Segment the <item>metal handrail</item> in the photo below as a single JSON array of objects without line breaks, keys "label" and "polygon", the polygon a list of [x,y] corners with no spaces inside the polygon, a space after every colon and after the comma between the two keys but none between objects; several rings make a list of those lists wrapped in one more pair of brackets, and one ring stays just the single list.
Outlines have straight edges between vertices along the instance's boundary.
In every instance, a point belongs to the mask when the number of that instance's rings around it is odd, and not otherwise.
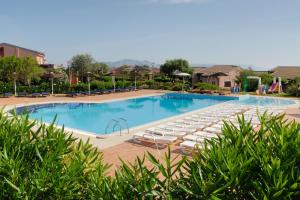
[{"label": "metal handrail", "polygon": [[111,119],[107,125],[105,129],[105,134],[107,134],[107,132],[108,128],[110,128],[113,124],[114,126],[113,127],[113,131],[116,125],[116,124],[120,123],[117,121],[119,120]]},{"label": "metal handrail", "polygon": [[128,135],[129,133],[129,128],[127,120],[123,118],[120,118],[116,119],[111,119],[107,125],[105,129],[105,134],[107,134],[108,129],[112,127],[113,128],[113,132],[114,132],[116,127],[118,126],[119,127],[120,137],[122,134],[122,123],[126,125]]},{"label": "metal handrail", "polygon": [[115,127],[118,126],[119,126],[120,137],[121,135],[122,128],[120,122],[116,120],[116,122],[113,127],[113,132],[115,132]]},{"label": "metal handrail", "polygon": [[[121,122],[125,123],[127,130],[127,134],[129,134],[129,130],[128,121],[124,118],[119,118],[119,122],[123,121]],[[121,126],[121,123],[120,124]]]}]

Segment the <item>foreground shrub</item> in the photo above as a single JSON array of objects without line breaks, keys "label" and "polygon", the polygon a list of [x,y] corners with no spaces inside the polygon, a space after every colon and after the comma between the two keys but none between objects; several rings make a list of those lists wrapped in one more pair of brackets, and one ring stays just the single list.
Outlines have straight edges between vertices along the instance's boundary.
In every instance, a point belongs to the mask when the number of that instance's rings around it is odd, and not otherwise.
[{"label": "foreground shrub", "polygon": [[256,133],[251,127],[250,123],[246,122],[241,117],[239,128],[229,124],[226,124],[223,131],[224,136],[206,143],[205,149],[200,151],[194,155],[193,159],[187,161],[185,168],[186,173],[179,179],[182,190],[182,195],[184,198],[199,199],[300,199],[300,138],[299,134],[300,126],[294,122],[285,122],[282,116],[268,119],[265,113],[261,118],[262,127]]},{"label": "foreground shrub", "polygon": [[[67,199],[82,198],[86,195],[87,181],[92,175],[96,173],[99,179],[103,179],[108,168],[107,165],[102,164],[102,154],[100,153],[88,143],[74,143],[74,138],[65,134],[63,130],[55,129],[53,125],[47,127],[43,125],[37,126],[36,122],[30,122],[26,116],[19,119],[15,117],[9,118],[1,114],[0,117],[0,199]],[[35,131],[31,131],[34,127]]]},{"label": "foreground shrub", "polygon": [[130,164],[123,162],[112,178],[105,173],[110,169],[108,165],[103,163],[102,154],[89,144],[77,141],[72,137],[65,134],[63,130],[55,129],[53,124],[49,126],[39,125],[35,122],[31,122],[26,115],[19,118],[15,116],[9,118],[0,112],[0,199],[152,199],[300,199],[300,193],[300,127],[297,123],[284,121],[282,116],[268,118],[265,113],[261,118],[262,125],[259,130],[254,131],[250,123],[240,117],[238,127],[231,124],[225,124],[222,136],[205,142],[205,148],[197,151],[190,158],[182,157],[178,154],[167,152],[164,157],[159,159],[155,156],[149,153]]}]

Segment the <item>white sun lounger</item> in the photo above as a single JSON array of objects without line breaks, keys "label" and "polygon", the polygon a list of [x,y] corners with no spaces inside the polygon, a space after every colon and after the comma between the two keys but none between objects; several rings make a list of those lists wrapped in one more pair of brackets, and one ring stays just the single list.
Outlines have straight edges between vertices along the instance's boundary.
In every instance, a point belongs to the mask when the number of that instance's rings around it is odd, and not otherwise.
[{"label": "white sun lounger", "polygon": [[219,121],[219,119],[213,118],[200,118],[190,117],[186,117],[185,120],[195,121],[196,122],[211,123],[215,123]]},{"label": "white sun lounger", "polygon": [[193,135],[187,135],[183,137],[183,140],[193,141],[198,142],[204,142],[205,138],[201,136]]},{"label": "white sun lounger", "polygon": [[214,124],[212,127],[214,128],[221,129],[223,126],[223,124]]},{"label": "white sun lounger", "polygon": [[177,139],[177,137],[173,136],[161,136],[149,133],[143,132],[138,132],[133,134],[133,140],[144,140],[157,143],[160,144],[170,144],[176,141]]},{"label": "white sun lounger", "polygon": [[172,122],[165,124],[168,126],[173,126],[183,128],[190,128],[191,126],[192,125],[185,124],[183,123]]},{"label": "white sun lounger", "polygon": [[171,124],[168,124],[166,125],[179,127],[181,128],[185,128],[198,129],[202,129],[208,126],[209,125],[194,123],[195,124],[181,123],[178,122],[174,124],[169,123]]},{"label": "white sun lounger", "polygon": [[203,130],[211,133],[221,134],[222,132],[221,128],[208,127]]},{"label": "white sun lounger", "polygon": [[145,131],[146,132],[152,133],[160,135],[176,136],[177,137],[181,138],[187,134],[184,132],[177,132],[165,130],[158,128],[153,127],[155,128],[150,128]]},{"label": "white sun lounger", "polygon": [[190,141],[186,140],[187,141],[184,141],[181,143],[180,144],[181,151],[184,153],[186,153],[186,150],[195,150],[197,147],[200,148],[202,147],[202,144],[200,143],[198,143],[194,141]]},{"label": "white sun lounger", "polygon": [[200,121],[194,121],[186,119],[182,119],[184,120],[178,120],[174,121],[177,123],[181,123],[189,125],[206,125],[210,122],[202,121],[204,122]]},{"label": "white sun lounger", "polygon": [[197,129],[193,128],[184,128],[176,127],[161,125],[157,127],[159,128],[169,130],[175,132],[181,132],[192,133],[197,131]]},{"label": "white sun lounger", "polygon": [[195,135],[203,137],[208,138],[218,137],[218,135],[216,134],[203,131],[198,131],[192,134]]}]

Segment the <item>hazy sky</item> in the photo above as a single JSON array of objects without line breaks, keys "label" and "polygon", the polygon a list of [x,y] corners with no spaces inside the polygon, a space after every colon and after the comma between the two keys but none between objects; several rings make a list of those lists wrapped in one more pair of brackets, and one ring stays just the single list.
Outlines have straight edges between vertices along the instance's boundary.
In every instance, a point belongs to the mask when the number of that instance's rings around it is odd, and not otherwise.
[{"label": "hazy sky", "polygon": [[157,63],[161,63],[168,59],[181,57],[186,59],[193,64],[242,64],[258,66],[258,68],[264,68],[276,65],[300,65],[300,0],[25,0],[0,0],[0,42],[6,42],[45,52],[48,62],[57,64],[66,63],[74,54],[83,53],[89,53],[99,61],[112,61],[127,58],[153,61]]}]

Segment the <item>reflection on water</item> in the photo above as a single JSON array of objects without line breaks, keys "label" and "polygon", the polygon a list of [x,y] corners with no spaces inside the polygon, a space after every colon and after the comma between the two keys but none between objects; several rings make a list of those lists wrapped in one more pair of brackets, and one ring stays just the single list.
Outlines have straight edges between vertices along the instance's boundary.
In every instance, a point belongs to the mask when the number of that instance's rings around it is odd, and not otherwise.
[{"label": "reflection on water", "polygon": [[160,99],[159,104],[159,106],[167,111],[174,113],[182,113],[181,109],[184,108],[186,108],[194,104],[193,101],[193,99],[177,98],[173,98],[168,96],[164,96]]},{"label": "reflection on water", "polygon": [[261,97],[257,97],[249,96],[245,98],[241,98],[241,99],[236,101],[236,103],[249,105],[266,106],[281,106],[294,104],[294,101],[290,100],[283,99],[277,98]]}]

